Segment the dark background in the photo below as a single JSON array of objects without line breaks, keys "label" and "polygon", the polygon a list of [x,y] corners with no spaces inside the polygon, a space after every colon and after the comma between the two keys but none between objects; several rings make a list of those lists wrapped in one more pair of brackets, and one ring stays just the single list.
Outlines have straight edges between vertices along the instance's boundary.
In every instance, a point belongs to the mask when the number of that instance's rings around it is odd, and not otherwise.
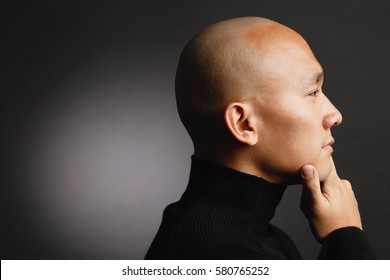
[{"label": "dark background", "polygon": [[[340,175],[351,180],[358,199],[365,230],[379,258],[390,259],[389,100],[390,1],[128,1],[2,1],[0,5],[0,24],[1,160],[1,259],[142,259],[158,228],[163,208],[180,197],[186,186],[188,178],[192,145],[176,113],[173,84],[176,66],[182,47],[193,34],[207,25],[227,18],[249,15],[268,17],[293,28],[304,36],[327,72],[325,92],[344,115],[343,125],[333,130],[336,140],[334,157]],[[316,258],[320,246],[313,238],[305,219],[299,209],[301,186],[290,186],[276,214],[274,223],[282,227],[293,237],[306,260]]]}]

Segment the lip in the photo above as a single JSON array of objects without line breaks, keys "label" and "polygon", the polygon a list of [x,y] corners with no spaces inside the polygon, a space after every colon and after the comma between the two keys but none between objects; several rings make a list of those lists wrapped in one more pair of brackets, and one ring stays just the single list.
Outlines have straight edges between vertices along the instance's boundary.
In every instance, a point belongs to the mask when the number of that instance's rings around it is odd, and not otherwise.
[{"label": "lip", "polygon": [[323,149],[327,150],[332,153],[333,151],[333,147],[331,145],[336,141],[332,138],[323,146],[322,150]]}]

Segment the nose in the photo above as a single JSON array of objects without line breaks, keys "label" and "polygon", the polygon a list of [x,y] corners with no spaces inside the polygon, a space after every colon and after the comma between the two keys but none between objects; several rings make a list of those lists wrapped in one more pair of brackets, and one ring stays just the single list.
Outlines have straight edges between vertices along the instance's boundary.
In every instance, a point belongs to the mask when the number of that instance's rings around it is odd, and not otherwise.
[{"label": "nose", "polygon": [[325,129],[328,129],[332,127],[333,126],[338,126],[342,121],[342,115],[338,109],[326,98],[327,100],[327,104],[325,112],[326,112],[323,119],[323,125]]}]

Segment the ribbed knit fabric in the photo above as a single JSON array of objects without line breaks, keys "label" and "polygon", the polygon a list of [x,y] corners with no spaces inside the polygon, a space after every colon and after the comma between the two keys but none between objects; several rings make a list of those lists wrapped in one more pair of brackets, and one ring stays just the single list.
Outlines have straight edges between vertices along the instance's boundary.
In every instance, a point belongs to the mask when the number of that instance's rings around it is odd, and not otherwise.
[{"label": "ribbed knit fabric", "polygon": [[[179,201],[170,205],[165,209],[161,226],[146,255],[145,259],[301,259],[300,254],[292,240],[280,229],[270,224],[276,208],[282,197],[286,187],[269,183],[261,178],[247,174],[203,160],[198,159],[193,156],[189,183],[185,192]],[[321,256],[326,259],[328,255],[334,258],[340,256],[347,258],[348,254],[341,255],[335,252],[332,248],[339,245],[337,236],[335,241],[331,238]]]},{"label": "ribbed knit fabric", "polygon": [[369,244],[367,239],[363,231],[358,228],[354,227],[346,227],[337,230],[328,235],[323,244],[319,257],[319,259],[334,259],[338,260],[349,259],[376,259],[375,253]]}]

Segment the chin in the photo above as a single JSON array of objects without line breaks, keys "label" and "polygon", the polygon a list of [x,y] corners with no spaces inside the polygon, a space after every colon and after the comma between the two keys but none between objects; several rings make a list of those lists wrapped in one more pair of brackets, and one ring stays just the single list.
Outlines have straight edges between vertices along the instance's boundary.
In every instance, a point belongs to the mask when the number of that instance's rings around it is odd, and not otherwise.
[{"label": "chin", "polygon": [[306,164],[310,164],[314,166],[317,171],[318,176],[321,183],[328,178],[331,173],[332,169],[331,161],[329,156],[320,155],[316,160],[302,160],[302,162],[284,173],[279,173],[279,176],[272,178],[269,182],[278,184],[289,185],[297,185],[303,183],[300,175],[300,170],[302,166]]},{"label": "chin", "polygon": [[315,167],[317,171],[319,178],[320,182],[322,182],[326,180],[329,176],[332,170],[332,167],[330,161],[327,161],[327,162],[320,165],[315,165]]}]

